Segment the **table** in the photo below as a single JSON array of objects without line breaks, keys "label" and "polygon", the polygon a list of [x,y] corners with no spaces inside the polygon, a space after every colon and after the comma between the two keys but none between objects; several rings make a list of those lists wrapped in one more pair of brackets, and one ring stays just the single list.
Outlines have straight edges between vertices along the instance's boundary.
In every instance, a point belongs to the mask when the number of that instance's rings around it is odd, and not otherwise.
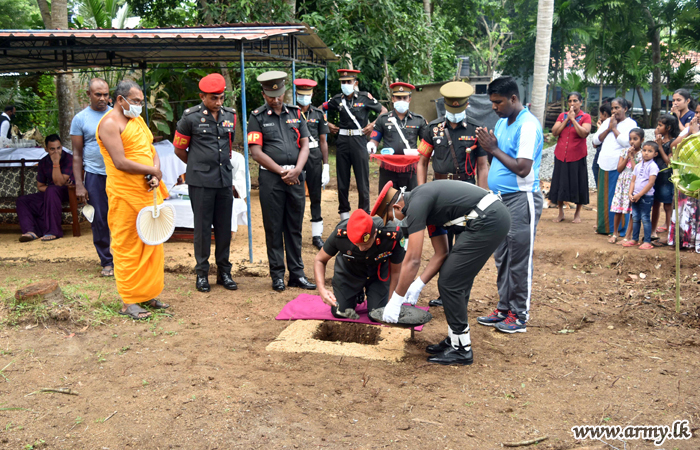
[{"label": "table", "polygon": [[[194,228],[194,215],[191,206],[190,200],[176,199],[165,200],[165,204],[174,206],[175,210],[175,226],[183,228]],[[248,222],[247,217],[247,207],[245,199],[235,198],[233,205],[231,228],[231,232],[237,232],[238,225],[242,225],[247,226]]]},{"label": "table", "polygon": [[[43,147],[29,147],[21,148],[8,147],[4,148],[0,148],[0,167],[20,167],[21,163],[4,163],[3,161],[13,160],[18,161],[22,159],[31,160],[38,160],[49,154]],[[63,150],[72,155],[72,151],[64,147]],[[26,165],[29,166],[35,165],[38,163],[31,163]]]}]

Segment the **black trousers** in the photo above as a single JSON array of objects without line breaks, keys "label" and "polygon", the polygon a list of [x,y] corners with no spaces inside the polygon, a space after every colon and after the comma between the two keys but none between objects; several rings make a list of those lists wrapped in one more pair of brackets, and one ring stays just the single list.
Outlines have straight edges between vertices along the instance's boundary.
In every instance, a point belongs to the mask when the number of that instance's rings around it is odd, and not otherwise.
[{"label": "black trousers", "polygon": [[259,193],[266,239],[267,255],[272,279],[283,279],[285,272],[285,249],[287,267],[291,278],[305,277],[301,252],[302,228],[305,204],[304,172],[300,178],[300,184],[288,185],[277,174],[264,170],[260,170],[259,177]]},{"label": "black trousers", "polygon": [[195,269],[198,276],[208,276],[210,264],[208,260],[211,252],[211,238],[212,226],[214,227],[215,245],[215,259],[219,273],[230,273],[232,267],[229,259],[231,235],[231,221],[233,202],[233,194],[231,186],[220,188],[208,188],[189,185],[189,194],[194,216],[194,248],[196,263]]},{"label": "black trousers", "polygon": [[366,136],[349,136],[339,135],[337,139],[336,165],[337,171],[338,189],[339,213],[350,212],[351,208],[349,202],[350,170],[354,171],[359,196],[358,209],[363,209],[368,213],[370,212],[369,189],[369,158],[366,147],[367,141]]},{"label": "black trousers", "polygon": [[416,187],[417,187],[417,175],[415,170],[408,172],[395,172],[380,167],[379,172],[379,176],[378,191],[380,192],[389,181],[392,181],[394,188],[399,189],[405,186],[407,191],[410,191]]},{"label": "black trousers", "polygon": [[322,179],[323,161],[321,152],[319,148],[310,149],[310,153],[305,166],[306,176],[306,184],[308,189],[310,201],[311,222],[320,222],[323,220],[321,215]]},{"label": "black trousers", "polygon": [[507,235],[510,229],[511,219],[508,209],[502,202],[497,201],[486,209],[482,216],[476,219],[470,220],[462,232],[457,235],[455,244],[440,269],[439,274],[438,287],[441,300],[442,299],[447,322],[453,332],[460,335],[468,326],[467,305],[474,279],[490,257]]}]

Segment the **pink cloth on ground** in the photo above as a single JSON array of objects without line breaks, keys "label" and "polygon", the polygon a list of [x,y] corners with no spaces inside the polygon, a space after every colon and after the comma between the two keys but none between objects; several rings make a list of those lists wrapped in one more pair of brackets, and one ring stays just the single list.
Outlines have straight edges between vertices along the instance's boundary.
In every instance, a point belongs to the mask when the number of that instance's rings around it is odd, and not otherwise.
[{"label": "pink cloth on ground", "polygon": [[[371,321],[368,315],[367,302],[363,303],[356,308],[356,311],[360,317],[359,320],[336,318],[332,315],[330,307],[324,303],[320,296],[305,294],[300,294],[298,297],[286,304],[275,319],[278,320],[325,320],[351,322],[374,325],[381,325],[383,324]],[[414,327],[415,331],[422,331],[423,325]],[[428,307],[417,307],[428,312]]]}]

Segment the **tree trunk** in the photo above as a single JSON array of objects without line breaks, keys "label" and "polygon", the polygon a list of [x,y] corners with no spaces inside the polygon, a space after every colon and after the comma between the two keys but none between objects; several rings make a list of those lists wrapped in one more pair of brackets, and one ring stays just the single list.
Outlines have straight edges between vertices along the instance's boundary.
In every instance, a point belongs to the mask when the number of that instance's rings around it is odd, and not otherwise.
[{"label": "tree trunk", "polygon": [[[63,144],[66,148],[72,149],[72,144],[69,138],[71,122],[75,114],[73,93],[72,86],[72,75],[61,71],[57,71],[56,80],[56,91],[58,107],[59,134],[62,138]],[[53,0],[51,4],[51,19],[50,23],[45,23],[46,28],[51,29],[68,29],[67,13],[68,9],[66,0]]]},{"label": "tree trunk", "polygon": [[[431,18],[431,0],[423,0],[423,5],[427,23],[429,29],[432,35]],[[427,51],[428,71],[430,82],[432,82],[434,78],[434,75],[432,63],[432,45],[429,45]]]},{"label": "tree trunk", "polygon": [[651,13],[648,8],[645,7],[646,12],[651,28],[650,36],[652,49],[652,63],[653,67],[652,76],[652,94],[651,117],[650,125],[653,126],[657,123],[661,108],[661,63],[660,34],[660,30],[657,26]]},{"label": "tree trunk", "polygon": [[554,0],[538,0],[538,14],[534,69],[533,80],[532,107],[532,112],[544,128],[544,119],[546,103],[546,88],[549,66]]},{"label": "tree trunk", "polygon": [[48,4],[47,0],[37,0],[43,22],[46,28],[51,28],[50,26],[52,22],[51,19],[51,14],[50,7]]},{"label": "tree trunk", "polygon": [[[637,85],[636,90],[636,91],[643,109],[643,117],[644,123],[646,127],[650,126],[649,118],[646,105],[641,88]],[[651,123],[656,123],[652,121]]]},{"label": "tree trunk", "polygon": [[[289,22],[296,22],[296,0],[284,0],[290,8]],[[284,102],[287,104],[294,104],[295,100],[293,97],[293,89],[291,85],[286,91],[284,95]],[[292,63],[287,63],[288,70],[292,78],[295,76],[292,72]],[[293,79],[291,80],[293,83]],[[291,56],[294,57],[294,55]]]},{"label": "tree trunk", "polygon": [[603,81],[602,70],[600,75],[599,82],[599,101],[598,108],[600,109],[601,105],[602,107],[603,91]]}]

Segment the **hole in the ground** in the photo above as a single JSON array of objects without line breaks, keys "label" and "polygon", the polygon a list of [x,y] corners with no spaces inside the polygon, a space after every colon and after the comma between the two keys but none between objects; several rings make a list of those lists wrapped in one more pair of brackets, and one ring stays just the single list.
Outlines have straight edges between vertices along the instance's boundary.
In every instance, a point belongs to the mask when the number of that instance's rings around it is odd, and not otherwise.
[{"label": "hole in the ground", "polygon": [[324,341],[352,343],[357,343],[367,345],[377,345],[380,339],[380,335],[381,331],[379,327],[348,322],[323,322],[318,328],[313,335],[313,339]]}]

